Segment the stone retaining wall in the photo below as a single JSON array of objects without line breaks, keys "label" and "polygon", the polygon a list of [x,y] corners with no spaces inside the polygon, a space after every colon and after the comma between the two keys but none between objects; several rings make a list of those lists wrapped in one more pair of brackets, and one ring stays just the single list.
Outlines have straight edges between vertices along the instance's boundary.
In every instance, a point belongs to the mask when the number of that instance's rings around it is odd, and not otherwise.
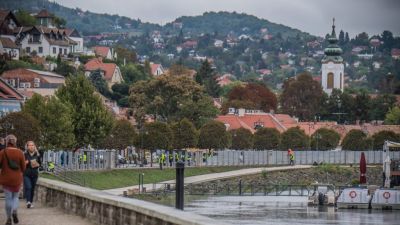
[{"label": "stone retaining wall", "polygon": [[37,200],[43,204],[52,207],[59,207],[67,213],[79,215],[90,220],[93,224],[104,225],[194,225],[202,225],[209,224],[218,225],[223,223],[209,218],[168,207],[144,201],[117,196],[112,195],[104,192],[92,189],[43,178],[39,178],[36,195]]}]

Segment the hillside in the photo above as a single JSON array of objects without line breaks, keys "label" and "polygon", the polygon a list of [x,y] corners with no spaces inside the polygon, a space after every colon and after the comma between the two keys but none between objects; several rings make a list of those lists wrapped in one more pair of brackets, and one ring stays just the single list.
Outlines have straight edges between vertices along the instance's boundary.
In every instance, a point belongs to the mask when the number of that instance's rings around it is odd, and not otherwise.
[{"label": "hillside", "polygon": [[[67,22],[67,27],[76,28],[85,35],[96,34],[103,32],[117,31],[139,31],[143,32],[161,29],[160,25],[149,23],[144,23],[139,20],[137,20],[122,16],[116,15],[94,13],[89,11],[84,11],[78,8],[71,8],[65,7],[57,3],[46,0],[2,0],[0,3],[0,8],[16,10],[17,9],[23,9],[32,12],[38,12],[44,7],[59,17],[64,18]],[[251,15],[226,12],[207,12],[199,16],[187,16],[179,17],[174,21],[165,25],[163,31],[171,31],[173,22],[179,22],[183,23],[183,29],[184,33],[188,33],[196,35],[203,33],[213,33],[217,31],[219,35],[226,35],[231,32],[238,34],[260,35],[260,29],[267,28],[269,34],[275,35],[279,33],[284,37],[300,35],[306,37],[310,35],[299,30],[291,28],[287,26],[270,22]]]},{"label": "hillside", "polygon": [[[284,25],[273,23],[265,19],[258,18],[258,17],[242,13],[241,14],[234,12],[207,12],[199,16],[185,16],[177,18],[174,22],[183,23],[183,30],[185,33],[189,32],[192,34],[211,33],[218,32],[219,35],[226,35],[232,32],[236,34],[244,34],[255,35],[260,34],[260,29],[267,28],[268,34],[274,35],[281,33],[282,37],[295,36],[298,34],[302,36],[311,36],[308,34],[296,29],[294,29]],[[172,28],[173,23],[169,23],[164,27],[168,28]]]},{"label": "hillside", "polygon": [[66,7],[54,2],[39,0],[0,0],[0,8],[15,10],[18,9],[23,9],[32,12],[38,12],[44,7],[52,13],[66,20],[68,27],[75,28],[85,35],[96,34],[103,32],[108,32],[112,31],[119,32],[130,30],[148,30],[157,29],[159,25],[147,23],[143,23],[139,20],[135,20],[127,17],[123,17],[116,15],[94,13],[89,11],[83,11],[78,8],[73,9]]}]

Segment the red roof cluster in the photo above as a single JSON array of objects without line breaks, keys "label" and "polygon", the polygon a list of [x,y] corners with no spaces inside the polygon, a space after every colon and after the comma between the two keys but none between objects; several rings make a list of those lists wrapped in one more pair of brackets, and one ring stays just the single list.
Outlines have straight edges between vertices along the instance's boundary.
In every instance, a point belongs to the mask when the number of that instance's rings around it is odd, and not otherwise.
[{"label": "red roof cluster", "polygon": [[104,71],[104,79],[107,80],[111,80],[116,69],[117,65],[113,63],[103,63],[101,59],[96,58],[87,62],[84,67],[86,71],[92,71],[99,70]]},{"label": "red roof cluster", "polygon": [[94,47],[93,47],[95,54],[102,57],[106,58],[109,52],[110,52],[110,48],[105,46],[96,46]]}]

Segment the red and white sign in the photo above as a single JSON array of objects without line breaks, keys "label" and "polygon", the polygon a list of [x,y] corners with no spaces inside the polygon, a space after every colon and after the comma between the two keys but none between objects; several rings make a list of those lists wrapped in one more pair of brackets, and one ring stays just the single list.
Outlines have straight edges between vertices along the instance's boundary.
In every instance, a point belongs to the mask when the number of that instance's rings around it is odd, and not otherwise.
[{"label": "red and white sign", "polygon": [[351,198],[355,198],[357,195],[356,191],[351,191],[349,194],[349,195]]}]

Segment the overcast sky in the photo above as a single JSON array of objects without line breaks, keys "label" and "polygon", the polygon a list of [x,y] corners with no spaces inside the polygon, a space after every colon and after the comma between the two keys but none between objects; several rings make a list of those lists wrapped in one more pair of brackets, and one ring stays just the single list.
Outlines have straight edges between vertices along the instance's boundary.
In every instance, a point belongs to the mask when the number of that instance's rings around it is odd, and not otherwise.
[{"label": "overcast sky", "polygon": [[231,11],[242,12],[266,19],[272,22],[279,23],[311,33],[311,34],[323,36],[330,31],[332,17],[336,18],[337,29],[347,31],[352,36],[364,31],[370,34],[380,34],[384,30],[390,30],[396,35],[400,35],[400,1],[396,0],[54,0],[62,5],[75,8],[76,7],[94,12],[102,13],[117,14],[137,19],[138,17],[143,21],[152,22],[162,24],[168,23],[181,16],[200,15],[204,12],[209,11]]}]

